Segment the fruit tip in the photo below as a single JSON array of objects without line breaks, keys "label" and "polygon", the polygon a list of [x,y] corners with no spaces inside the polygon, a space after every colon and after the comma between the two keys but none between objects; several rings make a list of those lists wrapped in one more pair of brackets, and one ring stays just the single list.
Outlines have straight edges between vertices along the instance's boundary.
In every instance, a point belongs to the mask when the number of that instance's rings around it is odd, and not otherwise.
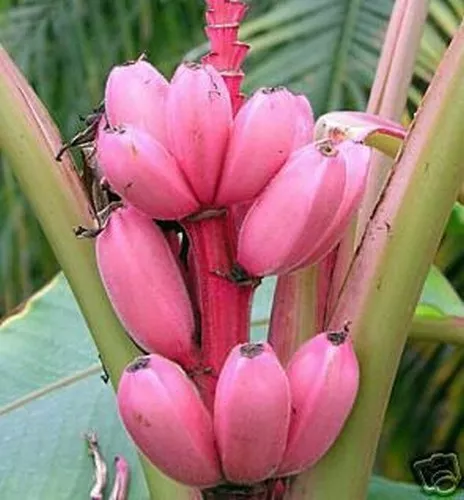
[{"label": "fruit tip", "polygon": [[249,343],[242,345],[240,348],[240,354],[244,357],[248,357],[246,358],[252,359],[258,356],[264,352],[265,348],[264,344],[262,343]]},{"label": "fruit tip", "polygon": [[150,357],[148,356],[142,356],[137,358],[126,367],[126,372],[130,373],[134,373],[140,370],[145,369],[149,366],[150,361]]}]

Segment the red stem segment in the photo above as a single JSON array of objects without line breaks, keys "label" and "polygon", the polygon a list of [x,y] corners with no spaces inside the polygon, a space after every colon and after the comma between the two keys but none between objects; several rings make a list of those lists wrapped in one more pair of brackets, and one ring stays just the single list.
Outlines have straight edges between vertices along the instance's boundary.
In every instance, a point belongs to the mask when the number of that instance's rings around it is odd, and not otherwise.
[{"label": "red stem segment", "polygon": [[242,104],[244,99],[240,89],[244,76],[241,66],[249,50],[249,45],[238,41],[238,32],[240,24],[245,15],[248,8],[246,4],[240,0],[206,0],[207,5],[206,18],[207,25],[205,30],[210,43],[210,52],[203,58],[203,62],[214,66],[222,75],[229,90],[234,112],[235,114]]},{"label": "red stem segment", "polygon": [[194,284],[193,294],[199,311],[200,342],[202,365],[202,371],[198,375],[197,381],[203,393],[207,404],[212,403],[217,378],[227,355],[231,348],[237,344],[247,342],[249,337],[251,303],[254,289],[253,284],[245,282],[241,283],[235,281],[230,277],[233,268],[235,241],[235,233],[226,212],[211,217],[192,220],[186,220],[182,223],[189,240],[189,268],[190,282]]}]

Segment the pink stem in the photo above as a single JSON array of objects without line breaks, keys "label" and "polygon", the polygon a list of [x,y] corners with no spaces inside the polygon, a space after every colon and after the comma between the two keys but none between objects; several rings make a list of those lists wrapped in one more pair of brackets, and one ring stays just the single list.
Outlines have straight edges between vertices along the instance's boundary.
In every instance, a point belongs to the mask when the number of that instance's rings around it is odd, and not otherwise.
[{"label": "pink stem", "polygon": [[202,61],[215,67],[223,77],[230,93],[234,114],[238,111],[244,101],[244,97],[240,90],[244,76],[241,66],[249,50],[249,45],[238,41],[238,32],[240,24],[245,15],[248,8],[246,4],[239,0],[206,0],[207,5],[206,16],[207,25],[205,30],[210,43],[210,52],[203,57]]},{"label": "pink stem", "polygon": [[[375,78],[370,95],[367,112],[376,114],[384,118],[399,121],[407,99],[407,93],[414,68],[414,63],[427,13],[427,2],[417,2],[413,0],[397,0],[393,8]],[[334,265],[333,279],[330,288],[330,295],[327,300],[326,316],[330,316],[334,310],[354,257],[369,220],[390,173],[393,161],[378,151],[374,151],[371,158],[367,189],[357,217],[347,231],[345,238],[337,249]]]},{"label": "pink stem", "polygon": [[194,220],[186,220],[182,223],[187,233],[190,245],[189,274],[193,274],[195,286],[193,291],[199,312],[201,361],[202,369],[196,374],[196,380],[205,399],[206,404],[212,404],[217,378],[227,355],[231,348],[237,344],[247,342],[249,333],[251,304],[254,287],[250,282],[237,282],[231,275],[233,270],[235,239],[235,231],[227,214],[223,213]]}]

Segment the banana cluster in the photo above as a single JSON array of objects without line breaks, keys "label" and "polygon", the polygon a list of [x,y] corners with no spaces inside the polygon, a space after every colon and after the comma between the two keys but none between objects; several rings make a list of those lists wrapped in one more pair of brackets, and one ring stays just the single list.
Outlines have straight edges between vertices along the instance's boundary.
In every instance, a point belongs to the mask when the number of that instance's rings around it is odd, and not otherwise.
[{"label": "banana cluster", "polygon": [[297,474],[316,463],[331,446],[340,432],[352,408],[358,388],[359,370],[351,340],[345,331],[321,333],[303,344],[284,368],[270,345],[266,343],[250,343],[238,345],[231,350],[219,376],[212,412],[206,407],[194,383],[179,365],[156,354],[139,358],[126,368],[119,385],[117,397],[120,414],[127,430],[143,454],[162,471],[179,482],[201,488],[211,487],[222,483],[247,484],[257,483],[272,477],[284,477]]}]

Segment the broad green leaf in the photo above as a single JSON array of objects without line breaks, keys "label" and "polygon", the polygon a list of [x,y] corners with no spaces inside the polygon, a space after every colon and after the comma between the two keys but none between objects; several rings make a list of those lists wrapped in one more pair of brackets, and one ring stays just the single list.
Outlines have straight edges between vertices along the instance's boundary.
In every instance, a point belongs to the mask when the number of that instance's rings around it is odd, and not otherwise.
[{"label": "broad green leaf", "polygon": [[464,205],[460,203],[455,203],[450,219],[448,223],[448,230],[457,236],[464,237]]},{"label": "broad green leaf", "polygon": [[64,278],[60,276],[29,301],[21,311],[7,319],[0,327],[0,483],[1,498],[7,500],[19,498],[27,500],[87,498],[93,481],[92,460],[88,455],[83,436],[88,431],[96,431],[110,470],[115,455],[122,453],[130,463],[132,475],[130,498],[136,500],[149,499],[137,456],[120,423],[111,386],[104,383],[101,378],[102,371],[98,357],[76,303]]},{"label": "broad green leaf", "polygon": [[446,316],[464,316],[464,303],[446,278],[437,267],[432,266],[424,286],[416,313],[422,316],[431,316],[435,317]]},{"label": "broad green leaf", "polygon": [[260,86],[284,85],[308,95],[317,114],[334,109],[364,109],[367,101],[367,92],[372,83],[386,26],[393,4],[393,0],[380,0],[373,2],[366,0],[289,0],[277,4],[264,15],[245,24],[242,31],[242,38],[252,45],[252,50],[247,68],[246,89],[250,90]]},{"label": "broad green leaf", "polygon": [[[103,370],[79,309],[63,276],[61,274],[30,300],[20,312],[6,319],[0,327],[0,376],[2,381],[0,397],[0,499],[19,498],[29,500],[54,499],[67,500],[86,497],[92,485],[93,477],[92,461],[88,455],[83,437],[84,433],[94,429],[97,433],[104,453],[109,465],[116,454],[123,454],[130,461],[132,474],[130,499],[139,500],[149,499],[138,458],[118,418],[112,389],[101,380]],[[265,318],[265,325],[254,329],[253,336],[255,340],[265,339],[275,279],[266,279],[258,291],[253,313],[255,320]],[[157,500],[171,500],[168,496]]]}]

